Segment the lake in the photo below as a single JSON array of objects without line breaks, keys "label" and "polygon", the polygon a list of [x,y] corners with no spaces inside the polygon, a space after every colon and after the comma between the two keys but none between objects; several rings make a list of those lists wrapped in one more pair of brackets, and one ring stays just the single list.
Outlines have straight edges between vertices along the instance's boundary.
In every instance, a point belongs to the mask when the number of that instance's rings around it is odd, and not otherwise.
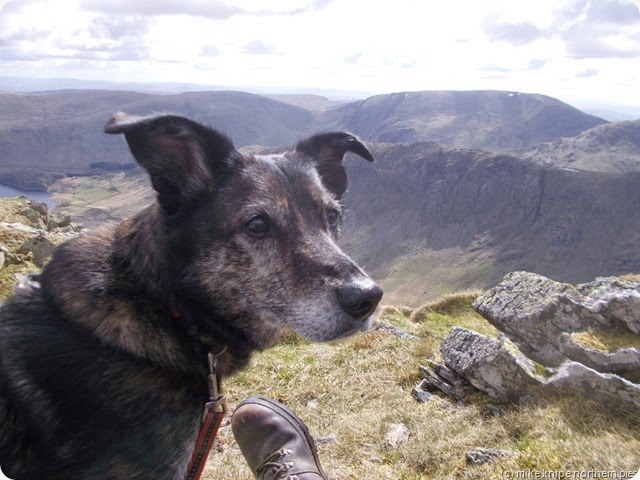
[{"label": "lake", "polygon": [[30,199],[38,202],[47,204],[49,210],[53,209],[55,205],[52,199],[52,195],[48,192],[32,191],[27,191],[18,189],[4,185],[0,184],[0,198],[15,197],[22,195],[26,196]]}]

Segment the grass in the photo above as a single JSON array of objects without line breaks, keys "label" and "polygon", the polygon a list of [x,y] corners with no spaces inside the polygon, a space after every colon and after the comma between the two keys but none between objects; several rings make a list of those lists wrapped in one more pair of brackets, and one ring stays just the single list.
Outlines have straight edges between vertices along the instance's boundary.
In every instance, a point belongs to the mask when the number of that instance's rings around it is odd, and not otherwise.
[{"label": "grass", "polygon": [[57,181],[50,187],[57,210],[63,214],[72,216],[75,221],[89,225],[93,222],[91,218],[96,210],[105,212],[109,217],[117,220],[131,216],[153,201],[154,195],[149,183],[147,176],[140,171],[135,170],[130,172],[122,172],[98,176],[76,177],[68,177]]},{"label": "grass", "polygon": [[[446,296],[417,308],[405,306],[388,306],[381,309],[379,320],[401,328],[416,336],[418,340],[403,340],[384,332],[373,330],[333,344],[309,344],[289,331],[276,347],[255,357],[252,367],[226,380],[224,385],[231,411],[238,402],[250,395],[264,395],[283,401],[303,418],[315,436],[336,435],[336,442],[319,446],[322,463],[330,478],[337,480],[494,479],[503,478],[503,472],[529,469],[550,471],[637,470],[640,447],[640,418],[637,412],[625,411],[613,405],[600,405],[585,397],[549,399],[545,405],[501,405],[496,414],[495,402],[481,393],[457,404],[446,397],[438,397],[426,404],[418,404],[409,392],[421,379],[418,366],[432,360],[439,361],[439,345],[452,326],[463,326],[494,337],[499,333],[470,307],[479,292],[465,292]],[[210,480],[236,480],[253,478],[232,437],[227,419],[206,467],[204,478]],[[81,204],[81,197],[93,200],[95,208],[110,199],[98,199],[111,187],[108,183],[98,184],[92,179],[65,179],[78,187],[75,198],[69,197],[70,205]],[[481,466],[471,466],[466,463],[465,452],[476,447],[512,450],[515,456]],[[396,450],[385,449],[383,441],[388,425],[403,422],[410,431],[410,439]],[[0,240],[12,251],[23,241],[19,233],[8,231]],[[0,278],[12,285],[16,282],[12,265],[0,271]],[[140,184],[134,195],[147,196],[145,186]],[[593,334],[605,346],[612,341]],[[16,268],[32,269],[27,261]],[[132,175],[128,180],[135,184],[138,179]],[[96,188],[90,196],[87,188]]]},{"label": "grass", "polygon": [[[415,309],[408,307],[386,307],[381,310],[380,319],[418,336],[418,340],[405,340],[374,330],[334,344],[310,344],[289,333],[278,346],[255,357],[252,367],[225,381],[230,410],[242,399],[251,395],[265,395],[282,401],[304,419],[314,436],[336,435],[336,442],[318,447],[326,473],[334,480],[361,479],[499,479],[505,470],[633,470],[638,468],[637,453],[640,449],[640,421],[636,412],[625,411],[610,405],[600,405],[587,398],[556,398],[543,405],[501,405],[497,415],[493,407],[497,402],[479,393],[459,404],[441,396],[424,405],[414,401],[409,391],[420,381],[418,366],[430,359],[437,359],[440,341],[453,324],[496,335],[496,331],[470,307],[478,292],[448,296]],[[235,480],[252,478],[228,428],[224,427],[208,463],[204,479]],[[466,463],[465,452],[476,447],[512,450],[517,455],[481,466],[471,466]],[[394,451],[382,446],[386,430],[391,423],[404,423],[410,430],[409,440]]]},{"label": "grass", "polygon": [[424,250],[398,259],[392,264],[376,272],[376,278],[387,293],[384,298],[391,304],[408,304],[416,307],[426,301],[437,298],[447,293],[480,286],[485,283],[487,278],[491,277],[495,269],[495,260],[492,252],[466,252],[459,248],[448,248],[439,250]]},{"label": "grass", "polygon": [[594,350],[605,353],[609,353],[626,348],[636,348],[640,349],[640,336],[637,335],[626,329],[621,328],[611,329],[596,329],[588,328],[587,330],[572,334],[572,338],[577,342]]}]

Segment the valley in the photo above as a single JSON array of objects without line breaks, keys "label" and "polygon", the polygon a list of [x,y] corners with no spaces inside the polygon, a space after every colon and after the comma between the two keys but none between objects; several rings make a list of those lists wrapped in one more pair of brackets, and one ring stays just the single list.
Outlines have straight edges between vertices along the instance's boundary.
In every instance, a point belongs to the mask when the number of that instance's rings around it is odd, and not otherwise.
[{"label": "valley", "polygon": [[344,200],[348,214],[343,229],[343,247],[381,282],[386,291],[385,302],[417,305],[451,291],[494,286],[508,270],[527,270],[568,282],[583,282],[599,276],[640,272],[640,170],[640,121],[607,122],[549,97],[513,92],[402,92],[350,102],[336,102],[314,95],[257,95],[240,92],[199,92],[170,95],[105,91],[63,91],[32,94],[0,93],[0,182],[22,188],[50,190],[58,210],[89,226],[130,216],[154,200],[154,195],[143,171],[136,167],[123,139],[102,134],[102,127],[113,111],[121,110],[129,113],[174,112],[208,124],[228,134],[245,152],[292,143],[315,131],[346,129],[360,136],[369,146],[377,160],[372,166],[346,158],[350,189]]}]

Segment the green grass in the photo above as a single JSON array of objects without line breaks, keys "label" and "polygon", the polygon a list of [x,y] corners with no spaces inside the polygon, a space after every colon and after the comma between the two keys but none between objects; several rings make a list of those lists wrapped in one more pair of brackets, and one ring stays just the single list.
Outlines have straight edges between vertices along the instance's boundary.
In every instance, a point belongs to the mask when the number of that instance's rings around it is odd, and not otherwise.
[{"label": "green grass", "polygon": [[438,250],[424,250],[405,257],[401,257],[391,265],[375,273],[377,279],[385,290],[385,301],[394,304],[408,304],[415,307],[428,300],[437,298],[449,292],[463,290],[476,287],[485,283],[487,278],[491,277],[495,269],[495,262],[491,253],[482,254],[465,252],[458,248],[449,248]]},{"label": "green grass", "polygon": [[[418,336],[418,340],[403,340],[375,330],[332,344],[310,344],[289,333],[280,345],[255,357],[250,368],[225,381],[230,408],[249,395],[265,395],[282,401],[304,419],[314,436],[336,435],[337,442],[319,447],[321,460],[329,477],[335,480],[358,479],[500,479],[504,470],[544,469],[549,470],[632,470],[637,468],[637,453],[640,449],[640,421],[637,413],[595,403],[588,398],[556,398],[543,405],[501,405],[502,414],[495,415],[490,405],[498,403],[483,394],[477,394],[460,404],[440,396],[426,404],[418,404],[409,392],[420,380],[418,366],[438,357],[438,349],[442,338],[454,324],[496,336],[496,330],[472,310],[471,303],[478,293],[468,292],[446,297],[417,309],[387,306],[381,310],[380,319]],[[223,429],[205,472],[205,479],[226,480],[249,479],[251,475],[227,427]],[[464,453],[475,447],[504,449],[516,452],[516,456],[478,467],[467,465]],[[405,423],[411,432],[408,441],[396,450],[384,449],[383,438],[390,423]],[[317,407],[310,406],[313,399]]]},{"label": "green grass", "polygon": [[[479,393],[459,404],[440,396],[426,404],[418,404],[409,392],[421,379],[418,367],[432,360],[438,361],[441,340],[453,326],[463,326],[494,337],[499,333],[470,307],[479,292],[465,292],[443,297],[417,308],[398,305],[381,308],[379,319],[416,335],[419,340],[405,340],[374,330],[331,344],[310,344],[288,331],[276,347],[255,357],[250,368],[225,381],[224,385],[231,412],[238,402],[249,395],[264,395],[283,401],[303,418],[315,436],[336,435],[336,442],[319,447],[320,455],[329,477],[335,480],[489,479],[502,478],[503,471],[533,470],[637,470],[640,447],[640,422],[638,412],[625,411],[614,405],[600,405],[585,397],[550,399],[543,405],[502,405],[500,415],[491,406],[498,403]],[[230,432],[227,419],[208,462],[204,478],[210,480],[236,480],[253,478]],[[83,203],[79,198],[93,199],[99,204],[109,188],[108,183],[100,184],[94,179],[64,179],[70,184],[78,186],[74,194],[81,198],[68,197],[71,206]],[[465,452],[476,447],[504,449],[516,452],[516,456],[479,467],[466,465]],[[409,440],[396,450],[384,449],[383,440],[389,424],[403,422],[410,430]],[[406,279],[406,299],[417,287],[409,285],[431,263],[427,254]],[[15,282],[13,266],[0,271],[1,286],[11,291]],[[13,250],[23,241],[19,233],[8,230],[0,240]],[[131,197],[131,204],[148,193],[141,183]],[[595,337],[606,346],[613,340]],[[399,282],[403,272],[397,271],[393,277]],[[30,269],[27,261],[18,267]],[[128,179],[133,184],[139,180],[133,176]],[[13,205],[6,217],[12,219]],[[458,273],[450,277],[453,285]]]},{"label": "green grass", "polygon": [[112,197],[113,196],[118,194],[118,190],[106,188],[101,188],[90,188],[83,191],[75,197],[80,200],[89,204],[101,201]]}]

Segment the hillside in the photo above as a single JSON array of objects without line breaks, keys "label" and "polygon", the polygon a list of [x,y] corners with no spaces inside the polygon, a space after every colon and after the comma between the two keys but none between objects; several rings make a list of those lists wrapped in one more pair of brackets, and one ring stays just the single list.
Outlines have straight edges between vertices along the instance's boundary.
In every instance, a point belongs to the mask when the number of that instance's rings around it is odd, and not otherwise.
[{"label": "hillside", "polygon": [[448,145],[496,151],[515,150],[519,151],[528,149],[539,143],[563,137],[573,136],[585,130],[607,122],[602,119],[582,112],[558,100],[541,95],[499,91],[422,91],[418,92],[405,92],[376,96],[360,101],[337,106],[326,113],[325,121],[334,127],[349,130],[367,140],[388,143],[432,141]]},{"label": "hillside", "polygon": [[[438,358],[441,339],[453,325],[479,330],[488,335],[497,335],[497,331],[471,309],[468,296],[458,295],[428,304],[419,309],[385,308],[381,314],[380,321],[414,335],[414,339],[402,339],[379,328],[334,344],[310,344],[292,338],[256,357],[251,368],[225,382],[229,405],[234,406],[243,399],[257,393],[278,399],[294,410],[309,426],[311,434],[319,440],[319,456],[328,476],[337,480],[400,480],[484,479],[515,478],[516,473],[531,471],[635,471],[640,438],[637,411],[620,412],[615,405],[598,405],[586,396],[550,399],[543,405],[525,405],[501,404],[484,395],[473,395],[461,401],[438,395],[426,403],[416,402],[410,391],[420,381],[419,366]],[[207,480],[236,480],[252,477],[228,427],[222,427],[217,446],[210,458],[203,478]],[[512,455],[482,464],[470,462],[466,452],[478,448],[506,449]],[[409,430],[408,438],[397,446],[385,446],[385,437],[392,426],[401,423]]]},{"label": "hillside", "polygon": [[449,145],[499,151],[528,149],[539,143],[575,135],[606,121],[584,113],[557,100],[539,95],[492,91],[460,92],[451,91],[398,93],[377,96],[361,101],[339,103],[315,95],[278,95],[264,96],[232,91],[198,92],[179,94],[160,94],[99,90],[77,90],[26,94],[0,93],[0,183],[24,189],[43,189],[62,175],[93,174],[130,169],[133,164],[124,144],[102,134],[102,128],[112,113],[119,110],[142,115],[157,112],[181,114],[210,125],[230,135],[238,147],[249,145],[273,146],[291,144],[307,134],[320,130],[343,129],[352,131],[367,141],[398,142],[435,141]]},{"label": "hillside", "polygon": [[542,274],[560,281],[575,282],[587,281],[597,276],[640,272],[640,173],[617,174],[576,171],[548,168],[507,155],[447,147],[433,143],[416,143],[409,145],[380,144],[372,150],[377,162],[368,166],[356,161],[347,162],[351,181],[347,197],[348,217],[345,227],[344,243],[347,250],[379,280],[388,291],[387,301],[413,303],[444,293],[470,287],[484,288],[494,284],[508,271],[525,270]]},{"label": "hillside", "polygon": [[640,171],[640,120],[634,120],[600,125],[585,131],[574,137],[559,139],[538,145],[531,150],[521,154],[521,158],[534,161],[543,165],[592,171],[625,173]]},{"label": "hillside", "polygon": [[[597,276],[640,272],[640,173],[623,174],[574,171],[545,167],[507,155],[444,146],[428,142],[412,144],[369,144],[377,161],[371,164],[347,157],[345,163],[350,175],[350,188],[344,199],[347,212],[342,241],[343,248],[380,281],[385,289],[385,302],[415,305],[442,294],[473,287],[483,289],[494,285],[510,270],[526,270],[571,283],[590,281]],[[60,210],[87,225],[130,215],[154,199],[145,175],[137,171],[97,177],[80,177],[63,179],[53,185],[54,198]]]},{"label": "hillside", "polygon": [[[418,92],[390,94],[338,105],[319,96],[262,96],[237,92],[200,92],[175,95],[101,91],[70,91],[36,94],[0,94],[0,182],[27,188],[50,188],[60,209],[88,225],[133,214],[154,199],[145,177],[135,166],[124,141],[101,133],[107,118],[117,109],[140,114],[158,111],[181,113],[230,133],[237,146],[290,144],[312,131],[345,128],[368,140],[377,160],[373,165],[347,160],[351,189],[346,198],[348,212],[343,243],[346,250],[380,279],[387,292],[387,300],[415,304],[448,292],[471,287],[490,287],[510,270],[527,270],[567,282],[587,281],[598,275],[614,275],[640,271],[640,256],[636,247],[640,238],[640,177],[632,163],[638,150],[638,122],[608,123],[545,96],[504,92]],[[511,151],[540,145],[522,157],[459,147],[464,145]],[[611,173],[573,170],[604,170],[607,164]],[[458,147],[427,141],[429,137]],[[53,181],[69,173],[77,176]]]},{"label": "hillside", "polygon": [[0,182],[21,188],[33,188],[33,178],[48,174],[41,183],[47,184],[52,174],[87,174],[127,168],[133,161],[125,145],[102,133],[103,126],[112,113],[119,110],[142,115],[157,112],[179,113],[229,133],[238,146],[249,144],[276,145],[290,143],[298,139],[312,119],[312,115],[308,110],[261,96],[238,92],[198,92],[175,95],[165,95],[110,91],[63,91],[38,94],[22,94],[0,93]]}]

